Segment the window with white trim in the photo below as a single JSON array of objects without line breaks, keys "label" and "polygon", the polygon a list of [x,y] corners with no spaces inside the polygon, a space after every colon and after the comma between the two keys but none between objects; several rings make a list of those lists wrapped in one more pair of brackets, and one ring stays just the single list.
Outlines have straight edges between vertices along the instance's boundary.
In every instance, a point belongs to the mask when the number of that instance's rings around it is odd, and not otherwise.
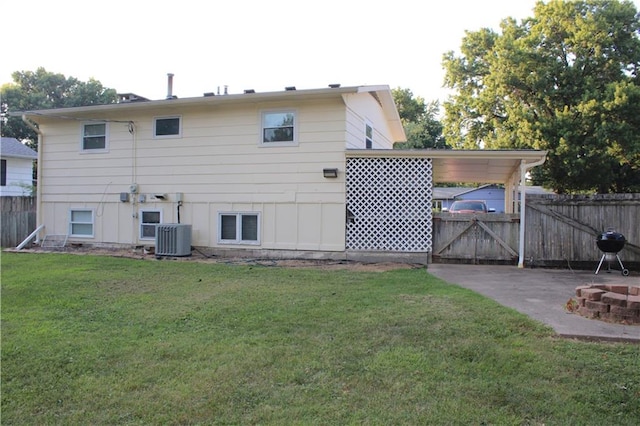
[{"label": "window with white trim", "polygon": [[154,138],[164,138],[181,137],[181,116],[171,116],[169,117],[154,117]]},{"label": "window with white trim", "polygon": [[155,239],[156,233],[156,225],[162,223],[162,210],[140,210],[140,231],[139,235],[140,239]]},{"label": "window with white trim", "polygon": [[373,128],[371,124],[366,122],[365,127],[365,148],[368,149],[372,149],[373,145]]},{"label": "window with white trim", "polygon": [[91,209],[70,209],[69,235],[73,237],[94,237],[94,211]]},{"label": "window with white trim", "polygon": [[296,132],[296,113],[292,110],[282,110],[278,111],[266,111],[262,113],[261,126],[261,144],[266,146],[283,145],[294,145],[297,143]]},{"label": "window with white trim", "polygon": [[87,152],[106,151],[107,149],[107,123],[84,123],[82,129],[81,151]]},{"label": "window with white trim", "polygon": [[260,226],[259,213],[219,213],[218,222],[218,243],[247,244],[259,244]]}]

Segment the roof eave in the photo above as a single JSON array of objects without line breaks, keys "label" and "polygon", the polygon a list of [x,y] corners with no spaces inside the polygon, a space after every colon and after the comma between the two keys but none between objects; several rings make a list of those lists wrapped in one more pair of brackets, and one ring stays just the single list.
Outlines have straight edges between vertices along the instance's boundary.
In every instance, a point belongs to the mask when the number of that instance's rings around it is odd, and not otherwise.
[{"label": "roof eave", "polygon": [[358,87],[358,93],[367,92],[375,92],[382,106],[385,117],[390,126],[391,135],[394,140],[392,142],[404,142],[407,140],[403,125],[402,124],[390,87],[386,85],[379,85],[375,86],[362,86]]},{"label": "roof eave", "polygon": [[100,112],[119,111],[130,111],[144,109],[183,106],[214,105],[224,103],[253,103],[283,100],[294,98],[325,98],[337,96],[341,96],[346,93],[357,93],[362,86],[343,87],[301,90],[293,90],[273,92],[233,94],[156,100],[98,105],[40,110],[18,111],[9,114],[13,116],[44,117],[58,115],[62,113],[69,116]]},{"label": "roof eave", "polygon": [[548,151],[544,150],[463,150],[441,149],[418,149],[412,150],[390,149],[370,149],[366,150],[358,149],[347,150],[347,155],[377,157],[396,157],[400,156],[415,157],[442,158],[460,158],[481,159],[485,158],[490,159],[513,159],[526,160],[526,162],[538,160],[546,157]]},{"label": "roof eave", "polygon": [[9,158],[26,159],[35,160],[37,159],[37,155],[33,156],[29,156],[16,154],[8,154],[2,153],[1,156],[3,158]]}]

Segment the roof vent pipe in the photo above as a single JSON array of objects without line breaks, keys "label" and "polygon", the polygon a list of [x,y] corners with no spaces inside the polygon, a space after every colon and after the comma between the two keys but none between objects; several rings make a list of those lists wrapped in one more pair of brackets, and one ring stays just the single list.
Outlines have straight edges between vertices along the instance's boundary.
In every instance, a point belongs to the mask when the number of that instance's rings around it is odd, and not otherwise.
[{"label": "roof vent pipe", "polygon": [[173,80],[174,74],[172,73],[168,73],[167,75],[168,79],[167,86],[167,95],[166,99],[173,99],[174,97],[172,93],[173,84]]}]

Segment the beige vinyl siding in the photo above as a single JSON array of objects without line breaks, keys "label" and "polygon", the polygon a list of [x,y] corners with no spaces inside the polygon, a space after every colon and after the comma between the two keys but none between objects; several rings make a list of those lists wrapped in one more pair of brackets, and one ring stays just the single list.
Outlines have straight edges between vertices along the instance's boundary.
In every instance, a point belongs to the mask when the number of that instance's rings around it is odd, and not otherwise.
[{"label": "beige vinyl siding", "polygon": [[[91,118],[126,121],[122,123],[108,122],[108,151],[103,153],[85,153],[80,150],[81,121],[66,120],[40,121],[43,132],[41,186],[46,234],[67,233],[70,208],[90,208],[95,210],[94,238],[85,240],[107,243],[149,244],[139,240],[139,220],[136,216],[140,209],[163,209],[163,223],[175,223],[177,219],[176,193],[183,193],[183,204],[180,210],[181,223],[193,224],[193,246],[217,247],[218,212],[259,212],[261,223],[260,249],[344,250],[344,193],[345,107],[340,97],[319,102],[269,103],[181,108],[174,111],[136,111],[125,116],[115,115],[115,112]],[[261,110],[291,107],[297,112],[298,145],[290,147],[260,147]],[[153,139],[153,116],[181,115],[182,133],[180,137]],[[128,192],[132,183],[138,184],[139,194],[132,194],[133,202],[120,203],[120,192]],[[325,179],[322,174],[323,167],[339,168],[341,175],[336,179]],[[168,193],[168,201],[152,200],[154,193]],[[135,134],[128,133],[128,120],[135,122]],[[138,195],[146,196],[147,203],[138,202]]]},{"label": "beige vinyl siding", "polygon": [[358,94],[350,94],[344,96],[347,107],[346,128],[347,137],[346,144],[346,149],[365,149],[365,126],[367,122],[371,123],[374,132],[372,149],[392,149],[394,142],[389,128],[387,122],[379,105],[375,98],[368,93],[360,93]]}]

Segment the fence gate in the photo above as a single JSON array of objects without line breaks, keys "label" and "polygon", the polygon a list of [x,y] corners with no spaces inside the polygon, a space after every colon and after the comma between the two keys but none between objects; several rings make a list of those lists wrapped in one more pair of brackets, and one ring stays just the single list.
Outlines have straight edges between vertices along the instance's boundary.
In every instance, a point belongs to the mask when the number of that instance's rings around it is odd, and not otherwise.
[{"label": "fence gate", "polygon": [[346,162],[346,195],[347,207],[346,246],[347,250],[398,252],[430,252],[432,245],[432,159],[424,158],[384,157],[347,157]]},{"label": "fence gate", "polygon": [[434,242],[433,261],[467,263],[516,263],[518,259],[519,225],[519,214],[468,214],[436,213],[434,217]]}]

